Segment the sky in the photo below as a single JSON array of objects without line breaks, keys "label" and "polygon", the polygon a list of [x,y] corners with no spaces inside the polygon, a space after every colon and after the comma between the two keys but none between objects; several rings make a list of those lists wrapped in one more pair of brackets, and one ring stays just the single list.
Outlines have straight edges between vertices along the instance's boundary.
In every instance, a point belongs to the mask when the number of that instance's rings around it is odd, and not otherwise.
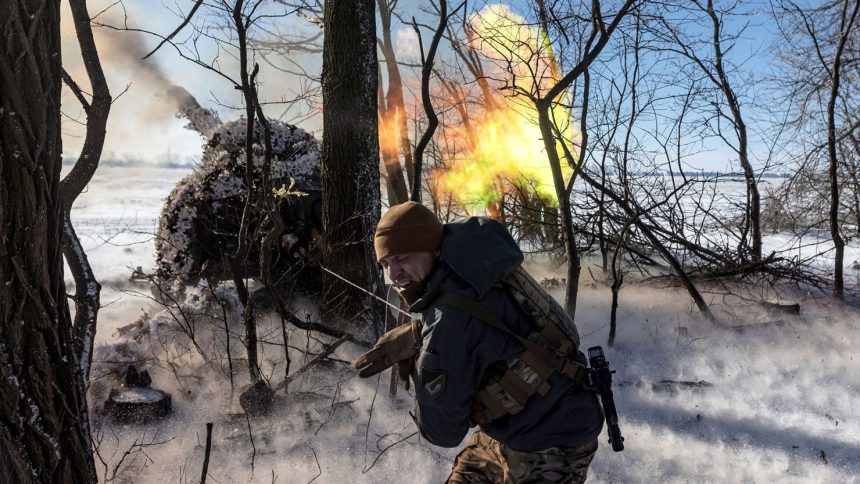
[{"label": "sky", "polygon": [[[122,32],[95,26],[94,33],[102,64],[114,100],[108,123],[104,159],[126,159],[159,162],[167,161],[182,162],[200,156],[202,140],[197,133],[184,129],[185,121],[175,117],[173,104],[163,95],[169,86],[178,85],[184,87],[205,107],[217,110],[224,121],[239,117],[240,99],[231,82],[180,57],[173,47],[166,45],[146,61],[141,59],[157,45],[159,39],[153,35],[135,32]],[[165,36],[179,25],[183,18],[163,4],[149,0],[124,0],[125,12],[114,1],[95,0],[87,2],[90,14],[98,22],[114,26],[123,26],[126,22],[129,28],[148,30]],[[261,98],[273,104],[267,108],[270,116],[282,116],[287,108],[278,102],[283,98],[291,98],[300,87],[294,77],[267,67],[261,59]],[[63,103],[64,157],[76,157],[83,142],[83,111],[70,91],[64,88]],[[63,63],[69,73],[82,85],[87,84],[67,3],[63,3],[62,32]],[[218,53],[211,42],[199,42],[200,57],[208,61],[217,58],[220,67],[226,72],[238,72],[238,62],[227,54]],[[305,21],[293,21],[296,29],[312,33],[317,27]],[[311,74],[319,75],[312,60],[305,59]],[[185,40],[192,29],[189,25],[176,39]],[[287,112],[285,120],[305,107],[297,105],[298,109]],[[191,2],[180,2],[182,8],[189,9]],[[109,5],[114,5],[101,15],[96,15]]]},{"label": "sky", "polygon": [[[122,32],[97,27],[94,32],[114,102],[109,120],[104,159],[186,162],[200,158],[202,140],[197,133],[184,129],[185,120],[175,118],[173,105],[163,94],[170,85],[180,85],[192,93],[204,107],[216,109],[224,121],[235,119],[240,115],[240,99],[231,82],[180,57],[168,44],[147,60],[141,60],[158,42],[154,35],[135,32]],[[122,5],[106,0],[88,1],[89,12],[101,23],[147,30],[164,35],[177,27],[192,1],[178,1],[181,13],[173,3],[147,0],[125,0]],[[265,108],[268,115],[296,124],[321,136],[320,118],[305,119],[303,115],[318,109],[319,98],[291,103],[283,102],[294,98],[309,84],[309,80],[275,69],[261,58],[261,98],[270,104]],[[760,54],[743,66],[760,74],[768,67],[759,60],[772,34],[765,15],[752,15],[735,20],[729,28],[749,22],[748,32],[739,42],[732,54],[737,59],[747,58],[753,52]],[[83,140],[85,115],[68,89],[64,89],[63,105],[64,157],[78,156]],[[63,60],[67,71],[82,85],[86,85],[86,77],[79,55],[67,5],[63,3]],[[394,42],[401,60],[417,60],[419,52],[413,28],[394,20]],[[228,54],[216,51],[212,42],[200,41],[198,45],[202,60],[216,59],[224,72],[237,72],[237,61]],[[713,146],[695,159],[705,169],[723,169],[727,163],[718,161],[731,158],[733,154],[721,146]],[[311,35],[318,33],[318,27],[305,19],[293,15],[277,21],[282,31]],[[289,55],[311,77],[318,78],[321,70],[321,55],[294,52]],[[406,1],[399,4],[399,11],[409,14],[416,13],[419,2]],[[514,11],[526,12],[527,2],[516,0],[510,3]],[[176,39],[187,40],[192,29],[189,25]],[[280,67],[295,70],[295,66],[278,63]],[[411,75],[404,73],[407,84]]]},{"label": "sky", "polygon": [[[95,39],[110,90],[114,100],[108,122],[104,158],[155,159],[162,157],[169,151],[180,157],[199,150],[200,140],[198,136],[181,128],[183,123],[174,117],[171,109],[161,95],[168,83],[176,82],[189,68],[159,56],[156,60],[145,62],[139,60],[154,43],[143,35],[116,32],[101,28],[94,28]],[[78,156],[83,140],[83,127],[79,124],[86,121],[83,111],[68,89],[63,90],[63,105],[64,157]],[[88,84],[77,44],[68,4],[62,3],[62,36],[63,64],[72,77],[83,87]],[[159,29],[166,30],[169,16],[163,14],[160,9],[150,9],[147,16],[142,15],[138,2],[125,2],[131,20],[145,18]],[[96,17],[96,13],[104,8],[104,2],[88,2],[89,14],[102,22],[120,24],[122,17],[116,7],[105,14]]]}]

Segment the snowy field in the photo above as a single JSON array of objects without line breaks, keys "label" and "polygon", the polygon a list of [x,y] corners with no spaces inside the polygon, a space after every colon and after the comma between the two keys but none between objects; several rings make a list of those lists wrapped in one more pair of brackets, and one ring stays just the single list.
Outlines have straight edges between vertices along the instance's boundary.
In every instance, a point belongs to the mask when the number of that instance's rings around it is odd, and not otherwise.
[{"label": "snowy field", "polygon": [[[145,359],[155,387],[173,394],[174,415],[154,425],[119,425],[94,414],[102,481],[152,483],[198,481],[202,465],[207,422],[214,422],[208,482],[355,483],[406,483],[443,482],[458,449],[438,449],[421,440],[409,415],[411,396],[401,388],[396,398],[389,395],[388,375],[361,381],[348,365],[363,349],[346,343],[328,361],[294,379],[285,397],[282,391],[270,417],[245,419],[238,405],[238,389],[247,382],[245,366],[236,362],[236,390],[232,392],[223,354],[225,336],[219,310],[198,319],[196,336],[203,350],[190,349],[185,335],[164,310],[148,300],[149,288],[127,282],[133,266],[152,271],[155,257],[152,239],[163,199],[188,170],[176,169],[103,167],[73,208],[72,217],[103,290],[90,397],[96,413],[124,362]],[[617,343],[607,348],[610,291],[605,284],[593,282],[584,270],[576,321],[585,347],[602,344],[615,371],[615,393],[626,449],[619,454],[602,444],[592,466],[588,482],[860,482],[860,352],[860,313],[827,300],[786,295],[802,303],[800,317],[770,315],[757,306],[728,298],[708,296],[722,320],[718,326],[700,317],[683,291],[627,284],[621,290]],[[283,346],[277,322],[263,319],[260,330],[264,370],[274,386],[284,378]],[[295,331],[290,335],[292,374],[304,365],[303,349],[317,354],[328,339]],[[533,263],[532,270],[538,278],[561,273],[563,268]],[[234,322],[230,329],[233,356],[242,354],[237,338],[242,329]],[[206,300],[195,300],[185,308],[206,314]],[[765,247],[778,247],[786,241],[773,235]],[[858,254],[854,247],[845,259],[850,263]]]}]

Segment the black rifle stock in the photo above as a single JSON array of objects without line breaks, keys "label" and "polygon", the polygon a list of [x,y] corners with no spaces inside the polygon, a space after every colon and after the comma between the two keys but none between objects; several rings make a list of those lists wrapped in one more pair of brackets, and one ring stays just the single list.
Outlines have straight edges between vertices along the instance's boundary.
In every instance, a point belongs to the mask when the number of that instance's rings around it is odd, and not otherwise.
[{"label": "black rifle stock", "polygon": [[609,438],[612,448],[616,452],[621,452],[624,448],[623,442],[624,440],[619,427],[619,422],[612,391],[612,374],[615,371],[610,370],[608,363],[605,358],[602,347],[596,346],[588,348],[589,361],[591,368],[590,375],[591,383],[595,388],[599,395],[604,412],[608,430]]}]

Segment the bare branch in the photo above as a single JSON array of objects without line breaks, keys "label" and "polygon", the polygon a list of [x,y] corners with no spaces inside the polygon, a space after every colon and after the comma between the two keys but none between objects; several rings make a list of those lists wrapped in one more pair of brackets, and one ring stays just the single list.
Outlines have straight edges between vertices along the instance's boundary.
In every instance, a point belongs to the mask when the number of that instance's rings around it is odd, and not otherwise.
[{"label": "bare branch", "polygon": [[194,5],[185,18],[177,28],[167,36],[162,39],[156,47],[141,59],[145,60],[159,50],[163,45],[171,40],[189,23],[199,8],[203,4],[203,0],[197,0]]}]

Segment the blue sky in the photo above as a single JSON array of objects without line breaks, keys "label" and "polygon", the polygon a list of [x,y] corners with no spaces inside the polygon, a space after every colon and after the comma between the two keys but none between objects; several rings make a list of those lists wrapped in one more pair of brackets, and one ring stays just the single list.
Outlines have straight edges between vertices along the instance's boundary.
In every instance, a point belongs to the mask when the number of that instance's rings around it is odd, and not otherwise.
[{"label": "blue sky", "polygon": [[[184,161],[189,157],[200,156],[202,141],[198,134],[184,129],[185,121],[175,118],[173,105],[164,96],[167,87],[173,84],[180,85],[193,94],[204,107],[216,109],[225,121],[239,117],[240,98],[230,82],[207,70],[181,58],[171,46],[165,45],[155,55],[144,61],[139,59],[157,45],[158,39],[153,36],[132,32],[118,32],[103,28],[94,28],[96,41],[111,91],[115,99],[109,120],[105,152],[105,158],[123,158],[162,161],[169,157],[174,161]],[[124,0],[129,27],[148,30],[165,35],[177,27],[182,19],[167,8],[150,0]],[[83,131],[78,122],[85,119],[77,101],[66,91],[63,98],[64,112],[64,156],[76,156],[83,141]],[[260,59],[262,73],[260,77],[262,99],[275,103],[285,96],[290,97],[299,86],[294,77],[270,68]],[[86,80],[68,10],[64,3],[62,35],[64,66],[80,83]],[[212,42],[199,42],[198,47],[203,59],[210,60],[218,56],[219,66],[226,72],[238,72],[238,62],[227,53],[218,54]],[[96,19],[109,25],[123,25],[124,12],[116,5]],[[114,1],[97,0],[88,2],[89,14],[94,15]],[[269,109],[269,116],[280,116],[285,112],[283,105],[274,104]],[[308,31],[317,28],[307,22],[295,20],[295,24]],[[315,76],[319,69],[313,67],[314,59],[302,59]],[[192,2],[186,1],[179,4],[188,9]]]},{"label": "blue sky", "polygon": [[[156,45],[157,40],[153,37],[135,33],[119,33],[97,28],[96,35],[111,90],[115,97],[122,93],[115,102],[109,122],[105,156],[111,158],[133,158],[151,161],[182,161],[200,154],[201,139],[196,133],[183,129],[184,121],[174,117],[172,107],[163,96],[165,85],[176,84],[186,87],[204,106],[217,109],[225,120],[237,118],[240,112],[229,107],[240,105],[237,93],[229,82],[179,57],[169,45],[145,62],[138,59]],[[762,75],[768,70],[768,45],[773,35],[773,28],[766,13],[737,18],[726,26],[733,30],[748,22],[748,29],[728,58],[737,62],[754,54],[741,68]],[[149,0],[125,0],[130,26],[165,33],[172,31],[182,19],[166,7]],[[301,82],[295,76],[281,73],[262,62],[261,89],[264,99],[275,102],[299,90]],[[67,94],[64,100],[64,112],[67,116],[64,123],[64,149],[66,156],[76,156],[82,141],[82,128],[72,119],[83,120],[83,114],[73,97]],[[63,48],[64,62],[73,76],[80,80],[85,78],[78,57],[72,25],[65,24],[63,30]],[[707,169],[725,169],[732,153],[716,142],[696,157],[693,163]],[[394,21],[395,41],[404,55],[415,54],[416,48],[411,28]],[[311,75],[319,75],[320,55],[305,55],[297,57]],[[98,19],[116,26],[122,22],[123,13],[116,6]],[[317,28],[306,21],[294,17],[285,23],[287,29],[301,29],[307,33]],[[219,57],[222,66],[226,71],[235,72],[237,63],[226,54]],[[399,3],[399,11],[411,14],[421,2],[407,1]],[[216,53],[211,44],[199,43],[203,57],[210,60]],[[94,14],[112,2],[100,0],[89,2],[90,13]],[[269,116],[284,116],[285,105],[273,105],[268,110]],[[285,115],[288,121],[292,115],[308,110],[308,106],[299,103]],[[307,129],[319,131],[318,119],[298,123]],[[519,0],[509,3],[513,9],[525,13],[526,2]],[[186,9],[191,6],[190,0],[179,4]],[[749,3],[743,7],[756,12]]]}]

